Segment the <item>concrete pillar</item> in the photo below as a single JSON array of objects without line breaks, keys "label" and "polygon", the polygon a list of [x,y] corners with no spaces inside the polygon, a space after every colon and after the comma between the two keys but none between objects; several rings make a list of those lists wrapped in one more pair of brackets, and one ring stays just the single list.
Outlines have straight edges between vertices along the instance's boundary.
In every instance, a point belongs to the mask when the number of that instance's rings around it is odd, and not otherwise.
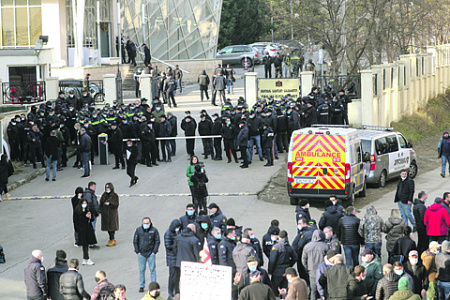
[{"label": "concrete pillar", "polygon": [[300,73],[301,77],[301,93],[302,97],[304,97],[308,95],[310,93],[313,86],[313,76],[314,72],[310,71],[305,71]]},{"label": "concrete pillar", "polygon": [[59,86],[59,82],[58,77],[50,77],[45,80],[46,95],[46,99],[49,100],[55,100],[58,98]]},{"label": "concrete pillar", "polygon": [[149,74],[142,74],[140,77],[141,83],[140,81],[141,93],[141,98],[145,98],[149,100],[150,103],[152,99],[152,93],[151,86],[152,88],[151,81],[151,75]]},{"label": "concrete pillar", "polygon": [[373,116],[373,71],[371,70],[360,70],[361,78],[361,116],[364,116],[364,120],[362,120],[363,125],[378,125],[374,123]]},{"label": "concrete pillar", "polygon": [[117,99],[116,86],[116,75],[114,74],[105,74],[104,77],[105,100],[105,104],[109,103],[112,107],[113,101]]},{"label": "concrete pillar", "polygon": [[244,81],[245,85],[245,97],[249,110],[257,101],[257,95],[258,97],[257,90],[257,77],[258,73],[256,72],[246,72],[245,75]]}]

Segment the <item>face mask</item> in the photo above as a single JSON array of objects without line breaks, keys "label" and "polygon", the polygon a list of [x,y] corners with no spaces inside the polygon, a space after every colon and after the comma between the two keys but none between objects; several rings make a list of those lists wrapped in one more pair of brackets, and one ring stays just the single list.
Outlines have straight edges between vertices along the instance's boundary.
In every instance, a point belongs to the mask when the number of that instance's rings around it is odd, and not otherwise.
[{"label": "face mask", "polygon": [[234,241],[235,239],[236,241],[236,237],[231,237],[230,239]]},{"label": "face mask", "polygon": [[325,239],[329,239],[329,234],[325,234]]},{"label": "face mask", "polygon": [[124,121],[123,124],[127,124],[127,121]]},{"label": "face mask", "polygon": [[106,193],[110,193],[112,191],[110,190],[106,190]]},{"label": "face mask", "polygon": [[159,107],[157,107],[156,110],[159,111],[162,109]]},{"label": "face mask", "polygon": [[178,234],[180,230],[180,228],[175,228],[175,232]]},{"label": "face mask", "polygon": [[152,128],[152,124],[149,124],[148,127],[151,128]]},{"label": "face mask", "polygon": [[14,125],[12,126],[15,126],[17,124],[14,122],[10,124]]},{"label": "face mask", "polygon": [[[54,115],[55,114],[49,114],[50,117]],[[44,116],[44,114],[41,114],[41,116]]]},{"label": "face mask", "polygon": [[100,278],[96,276],[95,279],[96,282],[98,283],[101,279]]},{"label": "face mask", "polygon": [[434,253],[435,255],[436,253],[436,255],[440,253],[440,250],[436,250]]},{"label": "face mask", "polygon": [[150,228],[150,224],[143,224],[142,226],[144,227],[142,228],[146,230]]},{"label": "face mask", "polygon": [[189,114],[186,114],[185,117],[189,117]]},{"label": "face mask", "polygon": [[271,240],[274,241],[278,238],[275,237],[271,237]]},{"label": "face mask", "polygon": [[220,233],[216,235],[216,239],[221,239],[221,234]]},{"label": "face mask", "polygon": [[256,265],[250,265],[252,266],[248,266],[248,267],[250,271],[251,272],[252,272],[256,271],[257,267]]},{"label": "face mask", "polygon": [[213,216],[215,214],[212,212],[208,214],[211,216]]},{"label": "face mask", "polygon": [[418,261],[418,259],[416,258],[411,258],[410,261],[412,265],[417,265]]},{"label": "face mask", "polygon": [[302,230],[303,226],[301,225],[299,225],[297,226],[298,230]]},{"label": "face mask", "polygon": [[365,257],[360,258],[362,259],[362,262],[367,263],[368,263],[368,259]]},{"label": "face mask", "polygon": [[161,292],[156,291],[154,294],[155,299],[156,298],[159,297],[160,293]]},{"label": "face mask", "polygon": [[44,113],[39,114],[42,116],[44,116]]},{"label": "face mask", "polygon": [[190,122],[190,119],[186,119],[185,122]]},{"label": "face mask", "polygon": [[232,123],[229,121],[228,120],[227,125],[230,125]]},{"label": "face mask", "polygon": [[402,180],[405,180],[407,177],[408,176],[401,176]]},{"label": "face mask", "polygon": [[394,273],[400,276],[403,274],[403,270],[394,270]]},{"label": "face mask", "polygon": [[309,202],[305,207],[305,209],[309,209],[310,205]]},{"label": "face mask", "polygon": [[82,204],[81,206],[82,208],[86,208],[87,206],[87,204]]},{"label": "face mask", "polygon": [[207,228],[208,230],[208,224],[206,223],[202,223],[201,225],[202,229],[206,230]]},{"label": "face mask", "polygon": [[250,239],[255,239],[255,236],[254,235],[250,235]]},{"label": "face mask", "polygon": [[193,210],[187,210],[187,215],[191,216],[195,213],[194,212]]},{"label": "face mask", "polygon": [[88,127],[90,125],[88,124],[84,124],[85,127]]},{"label": "face mask", "polygon": [[361,280],[365,280],[366,278],[366,276],[362,276],[361,279]]},{"label": "face mask", "polygon": [[130,149],[132,146],[132,144],[127,144],[127,145]]}]

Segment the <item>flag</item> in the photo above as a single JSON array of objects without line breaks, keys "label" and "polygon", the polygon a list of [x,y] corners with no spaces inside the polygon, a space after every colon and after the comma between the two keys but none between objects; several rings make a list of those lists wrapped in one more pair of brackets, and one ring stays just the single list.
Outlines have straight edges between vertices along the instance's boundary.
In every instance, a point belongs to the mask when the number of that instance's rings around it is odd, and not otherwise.
[{"label": "flag", "polygon": [[211,256],[210,253],[206,237],[204,243],[203,248],[200,252],[201,262],[205,264],[208,267],[212,266]]}]

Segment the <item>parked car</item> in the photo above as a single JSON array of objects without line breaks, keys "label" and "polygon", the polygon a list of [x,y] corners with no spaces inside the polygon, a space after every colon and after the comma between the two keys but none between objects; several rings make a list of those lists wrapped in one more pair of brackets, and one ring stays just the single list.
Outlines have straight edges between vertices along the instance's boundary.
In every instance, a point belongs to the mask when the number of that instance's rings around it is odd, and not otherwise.
[{"label": "parked car", "polygon": [[249,45],[235,45],[231,46],[228,46],[219,51],[216,56],[217,59],[222,59],[223,65],[230,64],[239,64],[245,68],[245,60],[247,57],[247,67],[251,67],[254,63],[256,64],[260,64],[262,59],[262,54],[255,48]]},{"label": "parked car", "polygon": [[[63,79],[59,81],[59,90],[64,91],[65,97],[68,97],[69,91],[73,90],[76,97],[81,98],[83,90],[87,87],[87,85],[84,80],[80,79]],[[96,81],[89,81],[89,91],[96,104],[104,103],[105,92],[103,86],[100,86],[100,82]]]},{"label": "parked car", "polygon": [[267,47],[267,43],[254,43],[249,46],[251,46],[255,48],[264,56],[267,54],[268,54],[268,52],[266,48]]},{"label": "parked car", "polygon": [[379,187],[384,187],[387,181],[399,177],[402,169],[409,169],[409,177],[414,178],[417,174],[418,170],[417,163],[417,157],[412,145],[400,132],[392,131],[392,128],[368,126],[363,126],[364,129],[358,130],[361,140],[363,150],[364,164],[367,184]]}]

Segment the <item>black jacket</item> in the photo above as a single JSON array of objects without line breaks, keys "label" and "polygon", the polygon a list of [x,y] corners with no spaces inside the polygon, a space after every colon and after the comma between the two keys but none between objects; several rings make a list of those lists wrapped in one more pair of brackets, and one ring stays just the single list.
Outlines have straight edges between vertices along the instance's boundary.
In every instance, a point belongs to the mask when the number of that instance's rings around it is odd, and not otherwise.
[{"label": "black jacket", "polygon": [[46,296],[48,293],[47,281],[45,272],[45,268],[42,266],[41,261],[33,256],[32,255],[28,262],[28,264],[24,271],[24,279],[26,287],[26,292],[27,296],[31,297],[42,296]]},{"label": "black jacket", "polygon": [[60,278],[62,274],[68,271],[68,266],[66,261],[64,260],[58,259],[55,263],[48,267],[47,271],[48,291],[48,297],[52,299],[53,300],[64,300],[64,297],[61,295],[60,290]]},{"label": "black jacket", "polygon": [[127,159],[127,165],[130,164],[137,164],[139,151],[136,145],[134,144],[130,147],[125,148],[128,149],[125,151],[130,151],[131,153],[129,157]]},{"label": "black jacket", "polygon": [[327,207],[324,213],[323,213],[319,222],[319,228],[323,230],[326,226],[330,226],[333,228],[335,235],[336,233],[339,237],[339,221],[342,217],[342,213],[338,210],[337,206],[332,205],[332,206]]},{"label": "black jacket", "polygon": [[220,118],[218,118],[213,122],[212,133],[214,135],[221,135],[222,133],[222,122]]},{"label": "black jacket", "polygon": [[178,219],[174,219],[167,230],[164,235],[164,241],[166,252],[166,265],[170,267],[172,266],[176,266],[176,254],[174,250],[176,236],[178,235],[176,229],[181,227],[181,223]]},{"label": "black jacket", "polygon": [[231,124],[229,125],[223,125],[222,130],[222,136],[224,140],[232,140],[236,138],[237,134],[238,133],[236,128],[235,125]]},{"label": "black jacket", "polygon": [[8,182],[8,177],[12,175],[14,173],[14,169],[12,164],[11,161],[5,162],[7,163],[0,162],[0,184],[7,184]]},{"label": "black jacket", "polygon": [[265,128],[267,129],[263,130],[261,138],[261,147],[264,148],[272,148],[273,146],[274,135],[273,131],[271,127],[267,127]]},{"label": "black jacket", "polygon": [[122,130],[118,127],[117,126],[115,130],[111,129],[108,132],[108,144],[109,144],[111,148],[118,148],[122,149],[123,141],[123,135]]},{"label": "black jacket", "polygon": [[55,136],[51,136],[47,138],[45,144],[45,155],[48,157],[52,156],[52,161],[58,160],[58,148],[60,144],[59,139]]},{"label": "black jacket", "polygon": [[194,214],[190,216],[186,213],[182,216],[180,218],[181,225],[181,229],[185,229],[189,224],[197,224],[198,222],[198,215],[195,214],[195,211]]},{"label": "black jacket", "polygon": [[415,199],[413,203],[414,204],[413,209],[413,213],[415,220],[416,224],[416,228],[419,229],[426,230],[426,224],[425,226],[424,221],[425,213],[427,208],[424,203],[420,200],[419,199]]},{"label": "black jacket", "polygon": [[404,259],[407,260],[409,255],[410,250],[417,250],[416,244],[410,237],[406,235],[402,237],[397,239],[392,250],[392,254],[395,255],[403,255]]},{"label": "black jacket", "polygon": [[268,270],[269,274],[277,276],[283,276],[284,272],[288,267],[292,267],[297,261],[297,255],[292,246],[288,242],[287,238],[281,238],[277,240],[271,250],[269,260]]},{"label": "black jacket", "polygon": [[192,231],[188,227],[182,231],[182,233],[175,238],[175,244],[174,251],[176,254],[176,266],[180,268],[182,261],[195,262],[199,262],[199,254],[201,250],[201,243]]},{"label": "black jacket", "polygon": [[134,236],[133,242],[134,246],[134,250],[137,255],[139,253],[143,256],[147,258],[153,253],[157,254],[160,244],[160,238],[158,230],[151,224],[149,229],[144,229],[142,225],[136,229]]},{"label": "black jacket", "polygon": [[383,278],[378,281],[378,286],[377,284],[375,299],[378,300],[389,300],[389,299],[398,289],[398,282],[401,277],[393,272],[387,274],[385,274]]},{"label": "black jacket", "polygon": [[222,233],[224,233],[226,229],[226,225],[227,219],[220,209],[217,209],[216,213],[212,215],[210,215],[210,219],[211,221],[212,227],[217,227],[221,229]]},{"label": "black jacket", "polygon": [[395,197],[395,202],[399,202],[400,201],[405,204],[409,203],[408,202],[408,201],[413,202],[414,190],[415,186],[414,182],[411,178],[407,177],[404,181],[400,178],[398,182],[397,189]]},{"label": "black jacket", "polygon": [[261,118],[256,116],[253,118],[248,118],[249,132],[249,137],[253,136],[257,136],[260,135],[260,130],[262,126]]},{"label": "black jacket", "polygon": [[183,119],[181,128],[185,131],[185,136],[195,136],[195,131],[197,127],[197,126],[196,122],[192,119],[188,122],[186,122],[186,119]]},{"label": "black jacket", "polygon": [[211,135],[213,127],[213,123],[209,120],[207,118],[204,120],[199,122],[198,125],[198,131],[200,136],[207,136]]},{"label": "black jacket", "polygon": [[271,287],[263,283],[259,282],[254,282],[248,286],[245,287],[240,293],[239,300],[275,300],[276,298],[273,292]]},{"label": "black jacket", "polygon": [[239,130],[239,132],[237,138],[237,143],[239,147],[247,147],[248,142],[249,138],[249,130],[246,124]]},{"label": "black jacket", "polygon": [[[204,198],[208,196],[208,192],[206,186],[207,181],[208,183],[208,178],[205,173],[201,173],[195,172],[191,177],[190,179],[191,181],[194,185],[194,198]],[[205,183],[205,187],[203,191],[199,188],[199,183],[201,182]]]},{"label": "black jacket", "polygon": [[85,291],[84,286],[83,279],[81,275],[78,271],[74,269],[70,269],[65,273],[61,275],[60,280],[60,292],[63,296],[65,300],[81,300],[85,298],[90,299],[90,295]]},{"label": "black jacket", "polygon": [[207,239],[208,246],[210,253],[212,264],[219,265],[219,257],[218,252],[219,246],[218,246],[221,241],[221,239],[216,239],[213,235],[209,235]]},{"label": "black jacket", "polygon": [[414,271],[414,269],[410,262],[409,261],[405,264],[404,262],[404,271],[409,274],[413,278],[414,284],[414,291],[412,291],[416,294],[421,294],[421,290],[423,289],[427,290],[429,282],[428,277],[428,273],[425,267],[424,267],[419,261],[417,266]]},{"label": "black jacket", "polygon": [[236,242],[232,240],[227,237],[224,237],[224,238],[219,244],[218,254],[219,258],[219,264],[224,266],[228,266],[232,267],[233,273],[233,275],[236,271],[236,266],[233,259],[233,250],[236,246]]},{"label": "black jacket", "polygon": [[354,215],[348,215],[340,218],[338,225],[338,239],[341,241],[342,245],[359,245],[363,243],[362,239],[358,232],[359,225],[361,220]]}]

